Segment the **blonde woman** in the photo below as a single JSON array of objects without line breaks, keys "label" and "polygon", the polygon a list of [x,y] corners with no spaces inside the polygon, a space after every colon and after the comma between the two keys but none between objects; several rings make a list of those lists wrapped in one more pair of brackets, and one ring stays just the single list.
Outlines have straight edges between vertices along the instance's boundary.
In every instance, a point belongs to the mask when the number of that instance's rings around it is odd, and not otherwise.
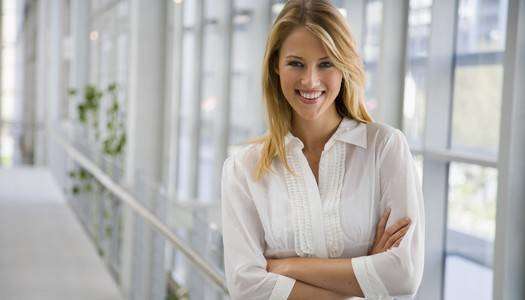
[{"label": "blonde woman", "polygon": [[286,4],[273,25],[268,39],[263,66],[263,91],[268,120],[268,134],[243,148],[225,161],[222,178],[222,213],[225,268],[231,299],[341,299],[355,297],[382,299],[415,294],[422,278],[424,249],[424,214],[421,188],[409,147],[402,132],[386,125],[373,122],[366,110],[364,99],[364,75],[363,66],[344,18],[332,4],[325,0],[291,0]]}]

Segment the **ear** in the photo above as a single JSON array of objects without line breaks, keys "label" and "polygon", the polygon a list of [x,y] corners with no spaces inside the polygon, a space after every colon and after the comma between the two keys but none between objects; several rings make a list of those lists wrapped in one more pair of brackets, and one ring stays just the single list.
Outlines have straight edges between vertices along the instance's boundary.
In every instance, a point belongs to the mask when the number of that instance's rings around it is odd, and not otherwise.
[{"label": "ear", "polygon": [[273,67],[276,74],[279,75],[280,75],[279,72],[279,65],[278,60],[274,65]]}]

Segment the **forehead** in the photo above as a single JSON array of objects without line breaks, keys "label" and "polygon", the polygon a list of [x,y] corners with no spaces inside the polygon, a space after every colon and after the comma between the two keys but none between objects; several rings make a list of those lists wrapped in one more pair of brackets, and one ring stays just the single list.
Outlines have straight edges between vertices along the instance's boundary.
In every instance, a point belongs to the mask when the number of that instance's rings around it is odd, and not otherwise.
[{"label": "forehead", "polygon": [[304,27],[298,27],[292,31],[284,41],[281,47],[280,52],[280,57],[284,58],[289,55],[298,56],[307,59],[316,59],[326,57],[327,53],[322,42],[313,34]]}]

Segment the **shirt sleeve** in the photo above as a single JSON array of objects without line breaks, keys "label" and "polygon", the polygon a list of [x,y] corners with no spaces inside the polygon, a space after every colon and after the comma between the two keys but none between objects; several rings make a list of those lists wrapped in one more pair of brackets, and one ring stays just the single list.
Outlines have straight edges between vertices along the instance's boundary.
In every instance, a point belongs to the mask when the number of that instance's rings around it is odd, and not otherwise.
[{"label": "shirt sleeve", "polygon": [[287,299],[295,283],[295,279],[266,271],[267,262],[263,254],[264,244],[264,231],[254,203],[249,194],[246,183],[233,157],[229,157],[223,165],[221,201],[222,205],[222,223],[224,250],[224,260],[227,285],[232,299]]},{"label": "shirt sleeve", "polygon": [[380,185],[381,201],[380,207],[382,212],[389,206],[392,210],[386,228],[403,217],[408,217],[412,220],[409,229],[399,246],[382,253],[352,259],[352,265],[357,279],[366,298],[377,299],[414,295],[417,291],[422,277],[424,261],[424,206],[421,186],[415,164],[405,137],[402,132],[396,129],[393,134],[389,137],[379,158]]}]

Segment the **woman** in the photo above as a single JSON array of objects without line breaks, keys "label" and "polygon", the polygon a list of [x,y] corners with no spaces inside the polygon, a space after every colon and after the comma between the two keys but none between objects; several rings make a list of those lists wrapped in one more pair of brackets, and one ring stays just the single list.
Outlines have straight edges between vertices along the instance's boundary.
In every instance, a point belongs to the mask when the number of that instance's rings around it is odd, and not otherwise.
[{"label": "woman", "polygon": [[332,4],[325,0],[290,0],[285,6],[274,23],[268,39],[263,66],[263,90],[268,118],[269,134],[244,147],[225,161],[222,180],[222,212],[225,264],[227,282],[232,299],[342,299],[355,296],[373,299],[389,299],[395,296],[415,294],[422,278],[424,247],[424,219],[422,194],[414,163],[404,136],[399,130],[372,121],[364,104],[364,70],[345,20]]}]

